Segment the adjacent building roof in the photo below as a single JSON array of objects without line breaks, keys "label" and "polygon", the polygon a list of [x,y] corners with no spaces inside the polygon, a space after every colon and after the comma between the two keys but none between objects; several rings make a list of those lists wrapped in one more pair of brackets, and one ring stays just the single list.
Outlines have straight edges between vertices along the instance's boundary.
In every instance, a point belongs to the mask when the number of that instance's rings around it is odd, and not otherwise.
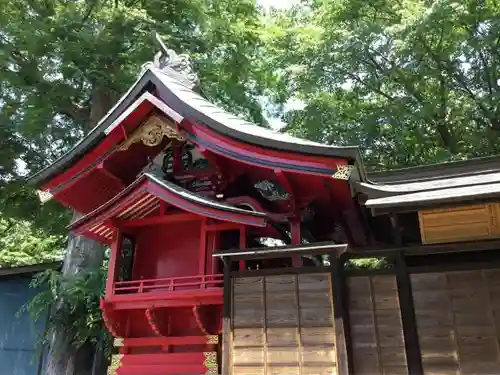
[{"label": "adjacent building roof", "polygon": [[368,179],[372,182],[383,184],[393,184],[407,182],[414,182],[436,180],[452,177],[463,177],[494,172],[500,172],[500,156],[491,156],[458,161],[449,162],[412,167],[381,171],[368,173]]},{"label": "adjacent building roof", "polygon": [[220,202],[195,194],[153,174],[144,174],[112,199],[93,211],[71,224],[70,228],[79,234],[83,234],[105,243],[111,242],[117,220],[132,220],[144,218],[158,210],[162,201],[190,213],[215,219],[262,227],[266,226],[267,214],[240,208]]},{"label": "adjacent building roof", "polygon": [[410,207],[418,208],[431,205],[470,201],[480,199],[489,199],[500,197],[500,157],[490,157],[457,162],[410,168],[373,174],[368,177],[375,182],[355,182],[355,191],[366,197],[365,205],[372,209]]},{"label": "adjacent building roof", "polygon": [[42,272],[50,269],[55,270],[61,268],[63,262],[47,262],[41,263],[31,265],[27,265],[10,267],[0,267],[0,277],[22,276],[26,275],[30,276],[36,273]]},{"label": "adjacent building roof", "polygon": [[297,138],[255,125],[214,105],[173,76],[167,74],[153,66],[149,66],[141,74],[134,84],[116,104],[87,135],[70,150],[53,163],[29,178],[30,183],[41,185],[49,181],[57,175],[70,167],[105,138],[113,128],[119,125],[121,119],[133,110],[133,105],[140,96],[154,88],[156,93],[171,109],[173,120],[180,122],[185,118],[206,125],[215,131],[240,141],[267,148],[296,153],[344,158],[361,163],[358,147],[330,146]]}]

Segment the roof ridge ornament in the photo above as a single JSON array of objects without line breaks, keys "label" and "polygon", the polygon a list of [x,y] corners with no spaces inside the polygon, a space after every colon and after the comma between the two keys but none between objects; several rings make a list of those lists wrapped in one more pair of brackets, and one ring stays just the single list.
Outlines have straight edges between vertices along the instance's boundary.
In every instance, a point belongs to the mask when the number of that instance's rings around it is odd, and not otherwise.
[{"label": "roof ridge ornament", "polygon": [[155,54],[153,62],[150,62],[143,65],[143,69],[151,66],[157,69],[161,72],[177,80],[182,84],[190,89],[194,89],[198,86],[199,78],[196,72],[194,71],[192,62],[188,54],[179,54],[166,46],[159,34],[155,31],[155,38],[160,46],[160,50]]}]

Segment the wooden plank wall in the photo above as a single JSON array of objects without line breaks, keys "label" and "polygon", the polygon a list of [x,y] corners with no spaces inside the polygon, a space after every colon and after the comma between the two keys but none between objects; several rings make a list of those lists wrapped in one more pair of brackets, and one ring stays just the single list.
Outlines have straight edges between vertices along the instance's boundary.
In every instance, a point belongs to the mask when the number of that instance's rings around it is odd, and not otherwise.
[{"label": "wooden plank wall", "polygon": [[486,270],[459,271],[432,273],[412,274],[411,278],[418,333],[425,375],[500,374],[500,269]]},{"label": "wooden plank wall", "polygon": [[232,281],[233,295],[232,302],[232,339],[230,345],[232,347],[231,354],[231,370],[234,375],[261,375],[265,373],[265,339],[264,335],[265,325],[264,277],[247,277],[245,278],[234,278]]},{"label": "wooden plank wall", "polygon": [[347,279],[347,283],[349,298],[349,311],[352,346],[354,361],[354,373],[359,375],[388,374],[395,375],[408,374],[402,325],[396,280],[395,275],[374,275],[370,276],[352,276]]},{"label": "wooden plank wall", "polygon": [[422,244],[432,244],[487,239],[500,237],[500,203],[487,203],[483,204],[459,207],[434,209],[419,211],[419,223],[421,234]]},{"label": "wooden plank wall", "polygon": [[233,375],[276,375],[280,374],[297,375],[326,375],[336,374],[335,334],[330,274],[296,274],[255,277],[241,277],[233,278],[232,333],[232,359],[231,367]]}]

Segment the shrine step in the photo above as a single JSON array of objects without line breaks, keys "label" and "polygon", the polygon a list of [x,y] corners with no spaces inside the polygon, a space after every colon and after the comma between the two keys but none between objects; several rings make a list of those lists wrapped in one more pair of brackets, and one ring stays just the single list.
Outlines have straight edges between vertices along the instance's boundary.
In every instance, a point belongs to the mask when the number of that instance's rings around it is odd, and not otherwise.
[{"label": "shrine step", "polygon": [[188,353],[165,353],[143,354],[126,354],[121,357],[120,365],[116,372],[117,375],[168,375],[172,374],[185,375],[198,375],[207,373],[211,366],[215,366],[215,370],[217,370],[217,357],[216,352],[190,352]]}]

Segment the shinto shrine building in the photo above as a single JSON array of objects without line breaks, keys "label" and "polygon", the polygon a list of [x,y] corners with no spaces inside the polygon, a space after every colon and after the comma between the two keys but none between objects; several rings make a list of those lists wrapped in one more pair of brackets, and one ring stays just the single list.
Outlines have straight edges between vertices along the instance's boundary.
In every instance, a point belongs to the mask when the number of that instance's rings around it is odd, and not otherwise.
[{"label": "shinto shrine building", "polygon": [[[89,134],[59,159],[30,178],[44,199],[54,199],[82,215],[70,225],[72,231],[111,247],[106,292],[100,306],[107,328],[114,336],[117,350],[112,371],[119,375],[202,374],[266,375],[387,374],[499,374],[500,366],[500,159],[492,158],[367,174],[357,147],[330,146],[299,139],[252,124],[209,102],[197,89],[197,79],[186,57],[165,49],[144,69],[134,84]],[[352,269],[352,258],[377,258],[381,269]]]}]

